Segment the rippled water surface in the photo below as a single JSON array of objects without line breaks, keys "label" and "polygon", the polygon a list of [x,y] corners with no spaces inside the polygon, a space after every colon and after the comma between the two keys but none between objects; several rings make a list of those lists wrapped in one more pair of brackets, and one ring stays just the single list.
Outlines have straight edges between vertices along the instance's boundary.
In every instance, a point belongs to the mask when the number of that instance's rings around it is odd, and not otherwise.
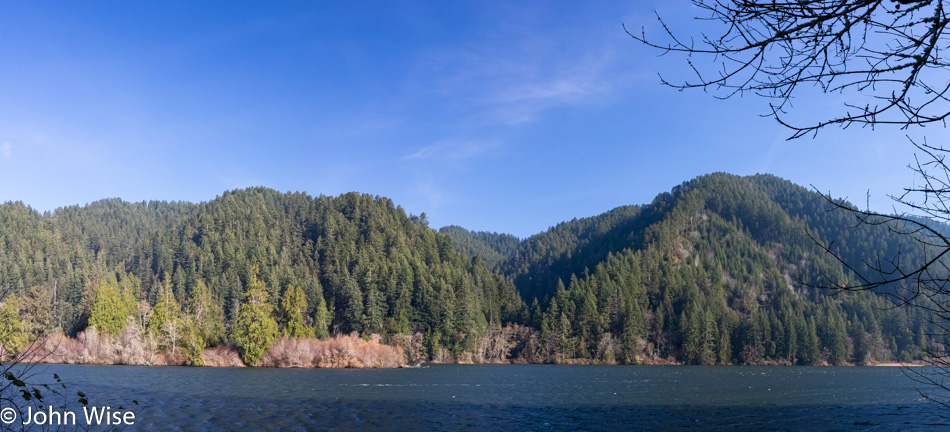
[{"label": "rippled water surface", "polygon": [[136,398],[142,405],[133,430],[196,430],[201,431],[282,430],[286,431],[329,430],[723,430],[862,430],[903,431],[950,430],[950,422],[941,416],[947,412],[924,400],[901,368],[609,366],[500,365],[439,365],[418,369],[363,370],[150,367],[50,365],[45,374],[59,373],[71,390],[81,390],[90,395],[90,404],[118,406]]}]

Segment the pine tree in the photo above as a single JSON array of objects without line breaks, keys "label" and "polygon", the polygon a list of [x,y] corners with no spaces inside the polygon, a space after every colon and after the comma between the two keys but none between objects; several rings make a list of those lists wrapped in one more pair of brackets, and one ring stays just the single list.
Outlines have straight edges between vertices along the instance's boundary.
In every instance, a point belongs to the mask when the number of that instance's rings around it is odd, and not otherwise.
[{"label": "pine tree", "polygon": [[804,334],[802,334],[802,361],[806,364],[817,364],[821,358],[816,327],[815,322],[813,317],[809,316]]},{"label": "pine tree", "polygon": [[835,365],[842,365],[846,364],[849,357],[849,350],[847,337],[847,333],[843,318],[838,313],[832,313],[828,320],[827,339],[826,347],[830,350],[830,362]]},{"label": "pine tree", "polygon": [[379,333],[382,329],[384,307],[381,303],[381,297],[378,292],[375,283],[368,286],[365,298],[365,303],[362,330],[365,334]]},{"label": "pine tree", "polygon": [[186,300],[181,323],[180,339],[188,364],[194,366],[200,366],[204,365],[203,353],[206,347],[216,345],[224,341],[224,313],[220,306],[212,300],[209,289],[203,281],[198,281]]},{"label": "pine tree", "polygon": [[304,316],[305,312],[308,308],[306,297],[302,289],[293,285],[288,285],[281,298],[280,307],[281,313],[284,323],[283,334],[290,337],[301,338],[313,337],[314,333],[313,329],[307,326],[304,321]]},{"label": "pine tree", "polygon": [[624,326],[622,347],[625,364],[638,364],[643,360],[639,357],[638,348],[639,340],[645,336],[645,326],[641,312],[638,305],[633,302],[628,302],[623,317]]},{"label": "pine tree", "polygon": [[54,313],[52,301],[52,292],[41,285],[33,285],[27,289],[23,297],[20,298],[20,312],[23,319],[21,323],[25,332],[31,334],[32,338],[37,339],[47,335],[53,330],[54,324]]},{"label": "pine tree", "polygon": [[159,347],[169,353],[174,353],[177,346],[178,341],[182,336],[184,324],[182,319],[180,306],[175,297],[173,289],[167,283],[160,288],[161,292],[158,301],[153,307],[147,330],[157,339]]},{"label": "pine tree", "polygon": [[95,298],[89,320],[89,325],[95,327],[98,332],[103,334],[116,335],[126,326],[128,313],[120,295],[117,281],[113,280],[101,280],[95,294]]},{"label": "pine tree", "polygon": [[199,280],[191,291],[185,303],[184,311],[188,316],[189,320],[193,322],[195,329],[204,341],[207,346],[214,346],[223,343],[225,338],[225,330],[224,325],[225,317],[224,312],[220,305],[214,300],[208,287],[204,281]]},{"label": "pine tree", "polygon": [[868,336],[863,325],[857,318],[853,316],[849,323],[849,327],[848,332],[853,344],[853,354],[855,363],[863,364],[868,362],[869,352]]},{"label": "pine tree", "polygon": [[11,294],[3,303],[0,307],[0,347],[2,350],[0,357],[13,357],[27,343],[28,337],[21,327],[21,322],[19,314],[19,304],[16,297]]},{"label": "pine tree", "polygon": [[718,327],[718,337],[716,358],[719,364],[732,364],[732,350],[731,333],[727,324],[723,323]]},{"label": "pine tree", "polygon": [[358,332],[362,330],[362,326],[364,303],[361,291],[354,278],[347,276],[344,280],[342,295],[343,308],[343,321],[342,326],[345,332],[354,331]]},{"label": "pine tree", "polygon": [[186,361],[189,366],[204,366],[205,364],[203,357],[203,353],[207,343],[196,320],[188,319],[194,316],[182,320],[181,338],[180,338]]},{"label": "pine tree", "polygon": [[701,323],[704,319],[696,309],[695,304],[691,303],[689,307],[683,311],[680,317],[680,334],[682,338],[682,357],[685,362],[691,364],[701,364],[702,345],[701,338],[702,334]]},{"label": "pine tree", "polygon": [[798,348],[798,344],[797,325],[789,325],[786,334],[787,340],[786,344],[787,350],[786,355],[786,359],[793,364],[797,364]]},{"label": "pine tree", "polygon": [[232,339],[238,347],[238,353],[245,364],[252,366],[258,365],[261,359],[276,339],[278,332],[278,326],[272,315],[273,307],[267,300],[268,295],[264,283],[257,279],[256,269],[249,279],[245,301],[241,304],[236,325],[233,329]]},{"label": "pine tree", "polygon": [[319,295],[313,319],[313,326],[314,336],[320,339],[324,339],[329,336],[328,329],[330,322],[331,313],[328,309],[325,301],[322,295]]}]

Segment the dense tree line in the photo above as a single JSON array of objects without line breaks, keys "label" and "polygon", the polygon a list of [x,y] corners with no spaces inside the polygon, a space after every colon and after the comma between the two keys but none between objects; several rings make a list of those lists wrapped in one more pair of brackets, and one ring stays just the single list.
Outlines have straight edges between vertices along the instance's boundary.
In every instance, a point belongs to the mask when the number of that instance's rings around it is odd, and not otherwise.
[{"label": "dense tree line", "polygon": [[[229,330],[226,335],[212,334],[214,342],[241,343],[242,310],[263,310],[292,335],[370,334],[422,334],[426,355],[448,358],[475,351],[490,329],[520,318],[524,307],[512,284],[488,270],[479,258],[470,259],[454,250],[450,238],[429,228],[425,216],[410,216],[388,199],[352,193],[336,197],[283,194],[263,187],[230,192],[200,205],[177,203],[130,203],[112,200],[40,214],[17,202],[0,205],[0,266],[3,288],[18,294],[35,285],[49,294],[56,325],[72,335],[92,325],[114,335],[138,309],[150,309],[147,330],[154,336],[167,338],[174,349],[188,329],[174,325],[182,315],[181,307],[197,295],[210,299],[209,311],[220,309],[220,320]],[[102,315],[104,309],[119,313]]]},{"label": "dense tree line", "polygon": [[238,189],[201,204],[108,200],[41,214],[20,203],[0,204],[0,288],[11,292],[0,311],[0,341],[6,354],[58,329],[73,335],[93,326],[101,334],[137,338],[161,351],[176,353],[199,365],[203,348],[233,344],[247,364],[255,364],[277,338],[325,338],[336,334],[381,335],[383,341],[403,347],[411,360],[637,363],[671,361],[699,364],[779,363],[784,364],[838,364],[917,359],[924,348],[936,347],[922,311],[891,308],[885,292],[833,295],[808,287],[819,278],[849,278],[837,262],[826,257],[804,230],[821,240],[835,240],[836,252],[853,257],[900,247],[900,238],[865,226],[855,230],[846,215],[828,211],[824,197],[772,176],[739,177],[717,173],[684,183],[646,205],[621,207],[598,216],[568,221],[522,241],[512,236],[447,227],[436,233],[423,215],[409,215],[389,199],[352,193],[334,197],[278,192],[264,188]]},{"label": "dense tree line", "polygon": [[495,270],[516,251],[520,244],[520,239],[512,235],[494,232],[483,232],[470,231],[459,226],[451,225],[439,229],[439,233],[450,236],[456,249],[460,252],[464,252],[469,256],[479,256],[490,269]]},{"label": "dense tree line", "polygon": [[825,197],[773,176],[740,177],[714,173],[682,184],[645,206],[624,206],[594,217],[566,222],[525,240],[500,269],[513,280],[530,307],[530,325],[540,331],[536,357],[557,361],[572,359],[627,362],[663,359],[698,364],[774,363],[793,364],[840,364],[919,359],[924,348],[936,348],[929,338],[930,324],[922,311],[893,308],[887,297],[870,293],[840,295],[812,288],[822,277],[843,280],[850,277],[834,259],[822,252],[813,239],[833,243],[833,251],[857,263],[881,251],[893,252],[902,247],[904,260],[923,260],[922,252],[901,244],[908,240],[885,230],[856,225],[850,213],[830,211]]}]

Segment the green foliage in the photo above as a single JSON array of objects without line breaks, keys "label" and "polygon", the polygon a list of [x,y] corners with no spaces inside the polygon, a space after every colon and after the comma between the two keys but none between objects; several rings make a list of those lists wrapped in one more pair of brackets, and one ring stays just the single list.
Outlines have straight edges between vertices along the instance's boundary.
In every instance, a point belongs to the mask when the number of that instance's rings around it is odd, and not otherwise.
[{"label": "green foliage", "polygon": [[185,318],[182,323],[181,336],[180,338],[188,366],[202,366],[205,364],[203,356],[203,352],[207,344],[206,340],[203,335],[197,322]]},{"label": "green foliage", "polygon": [[196,285],[187,298],[181,321],[180,338],[181,345],[189,365],[196,366],[204,365],[203,353],[205,348],[223,343],[225,339],[224,316],[222,308],[212,299],[207,285],[202,281],[198,281]]},{"label": "green foliage", "polygon": [[[148,321],[148,326],[147,331],[156,337],[159,347],[169,353],[174,353],[178,342],[184,332],[186,326],[183,321],[182,316],[181,309],[170,285],[166,284],[159,289],[161,293],[157,302],[152,308],[151,316]],[[192,322],[189,327],[193,326]]]},{"label": "green foliage", "polygon": [[215,346],[225,342],[224,312],[220,305],[212,298],[209,288],[203,281],[199,281],[189,295],[185,303],[185,310],[186,332],[182,335],[194,343],[186,342],[191,350],[196,352],[210,346]]},{"label": "green foliage", "polygon": [[[36,285],[52,293],[52,323],[61,325],[66,333],[75,334],[94,322],[111,334],[120,331],[126,322],[122,304],[131,303],[128,313],[145,322],[136,305],[143,299],[153,306],[163,302],[165,286],[175,300],[187,303],[195,290],[208,293],[199,295],[216,319],[201,320],[201,332],[207,345],[222,343],[223,323],[236,321],[252,268],[258,266],[260,280],[266,282],[268,298],[280,299],[279,287],[294,286],[303,291],[308,309],[302,312],[304,325],[312,318],[315,336],[326,337],[332,332],[407,333],[414,329],[438,329],[447,348],[455,352],[472,351],[490,321],[498,325],[520,320],[525,307],[512,284],[488,269],[482,261],[472,261],[454,250],[451,239],[430,229],[425,217],[411,216],[387,198],[351,193],[335,197],[280,193],[264,188],[229,191],[211,201],[197,205],[173,202],[130,203],[119,200],[107,200],[41,214],[20,203],[0,204],[0,242],[8,246],[0,250],[0,289],[16,290]],[[115,299],[110,275],[115,267],[121,271],[115,283],[139,286],[128,290],[129,303],[119,287],[121,302]],[[108,286],[97,306],[95,292],[101,280]],[[445,315],[459,314],[460,320],[442,321]],[[186,304],[184,314],[192,319],[194,308]],[[152,324],[153,335],[165,324]],[[156,322],[165,322],[161,307]],[[217,329],[207,328],[208,323],[217,323]]]},{"label": "green foliage", "polygon": [[244,363],[251,366],[256,366],[267,351],[277,338],[278,326],[272,315],[273,307],[268,301],[268,296],[265,284],[256,277],[256,270],[249,279],[245,296],[245,302],[241,304],[237,322],[232,330],[232,339],[237,346],[239,355]]},{"label": "green foliage", "polygon": [[590,357],[606,334],[619,338],[625,362],[651,356],[697,364],[784,363],[819,364],[845,364],[855,362],[918,358],[927,344],[927,321],[920,310],[893,309],[885,296],[868,293],[844,293],[829,301],[825,294],[796,281],[815,283],[819,277],[848,278],[848,274],[805,235],[805,228],[820,239],[835,239],[835,250],[849,262],[861,262],[879,252],[897,254],[910,262],[923,259],[901,236],[864,226],[852,230],[853,222],[846,212],[827,212],[824,197],[772,176],[739,177],[715,173],[683,184],[645,206],[621,207],[595,217],[566,222],[525,240],[500,268],[514,280],[523,297],[540,299],[547,306],[538,325],[547,361]]},{"label": "green foliage", "polygon": [[452,238],[453,245],[458,252],[464,252],[470,257],[478,257],[487,265],[489,269],[496,270],[515,252],[521,242],[518,238],[509,234],[502,234],[491,232],[480,232],[470,231],[455,225],[440,228],[438,233],[447,235]]},{"label": "green foliage", "polygon": [[329,336],[328,329],[331,313],[328,311],[326,303],[321,294],[318,298],[318,302],[315,309],[313,320],[313,325],[314,337],[321,339],[325,339]]},{"label": "green foliage", "polygon": [[290,337],[314,337],[314,333],[313,329],[305,324],[304,319],[305,314],[308,309],[307,301],[303,290],[293,285],[288,285],[281,298],[280,309],[284,325],[283,334]]},{"label": "green foliage", "polygon": [[37,339],[50,334],[54,327],[54,313],[52,301],[52,292],[44,287],[39,285],[34,285],[29,287],[19,301],[20,307],[20,316],[23,317],[21,324],[24,331],[30,334],[32,339]]},{"label": "green foliage", "polygon": [[28,335],[21,327],[21,323],[19,313],[19,304],[15,295],[10,295],[3,303],[0,307],[0,346],[2,346],[2,356],[7,357],[11,357],[18,353],[21,348],[28,343]]},{"label": "green foliage", "polygon": [[[848,278],[847,272],[815,246],[804,231],[826,242],[835,240],[834,250],[849,262],[862,262],[872,252],[891,254],[901,250],[908,263],[921,256],[885,230],[854,226],[847,213],[827,211],[822,196],[772,176],[740,177],[714,173],[686,182],[645,205],[620,207],[597,216],[569,221],[521,241],[509,235],[470,232],[454,226],[433,232],[424,216],[411,216],[387,198],[351,193],[334,197],[278,192],[263,187],[232,191],[203,204],[109,201],[40,214],[21,203],[0,204],[0,285],[18,294],[23,329],[36,336],[57,325],[72,334],[93,324],[104,333],[117,334],[133,315],[155,335],[164,349],[175,350],[178,343],[194,365],[205,347],[225,343],[224,323],[232,323],[231,341],[237,341],[241,322],[250,329],[249,314],[261,317],[254,335],[266,337],[274,306],[285,334],[302,336],[328,337],[331,332],[396,335],[422,334],[428,354],[478,358],[489,346],[517,346],[509,353],[555,363],[573,358],[631,363],[661,358],[700,364],[758,362],[810,364],[842,364],[919,358],[928,343],[929,325],[921,312],[890,308],[885,296],[868,293],[836,296],[833,302],[797,281],[814,282],[820,277]],[[502,327],[529,326],[517,339],[498,344],[488,341]],[[244,340],[247,349],[263,344],[256,338]],[[148,305],[155,305],[150,320],[146,320]]]},{"label": "green foliage", "polygon": [[112,275],[101,280],[95,294],[95,298],[89,320],[89,325],[95,327],[99,333],[113,335],[117,335],[125,326],[127,322],[127,317],[131,315],[130,307],[123,297],[118,280]]}]

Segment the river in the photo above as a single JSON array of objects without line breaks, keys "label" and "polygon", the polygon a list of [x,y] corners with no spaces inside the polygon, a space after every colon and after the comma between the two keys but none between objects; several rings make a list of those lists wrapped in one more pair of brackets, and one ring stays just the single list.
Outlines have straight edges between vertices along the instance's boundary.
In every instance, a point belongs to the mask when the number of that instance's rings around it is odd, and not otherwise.
[{"label": "river", "polygon": [[47,365],[41,375],[49,378],[55,372],[67,383],[69,396],[80,390],[89,396],[90,407],[132,407],[131,400],[139,401],[132,430],[232,431],[253,430],[305,431],[310,430],[606,430],[847,430],[912,431],[947,430],[950,421],[942,417],[948,411],[923,399],[900,367],[568,366],[540,365],[433,365],[429,368],[372,370],[149,367]]}]

